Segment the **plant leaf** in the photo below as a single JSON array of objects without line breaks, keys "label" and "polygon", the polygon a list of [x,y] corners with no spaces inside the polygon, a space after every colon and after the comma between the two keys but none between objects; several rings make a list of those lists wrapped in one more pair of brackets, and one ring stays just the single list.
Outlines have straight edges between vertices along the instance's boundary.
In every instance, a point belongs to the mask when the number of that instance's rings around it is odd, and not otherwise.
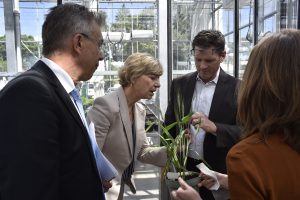
[{"label": "plant leaf", "polygon": [[181,121],[181,123],[185,124],[189,123],[189,122],[191,119],[192,114],[193,116],[193,112],[190,113],[182,118]]}]

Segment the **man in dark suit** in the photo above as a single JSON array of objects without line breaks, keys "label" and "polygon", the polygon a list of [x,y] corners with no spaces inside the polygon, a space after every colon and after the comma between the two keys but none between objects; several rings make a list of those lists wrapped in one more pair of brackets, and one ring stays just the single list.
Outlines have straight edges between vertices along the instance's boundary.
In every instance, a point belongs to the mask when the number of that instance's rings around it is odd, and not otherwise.
[{"label": "man in dark suit", "polygon": [[[236,123],[237,103],[236,105],[237,87],[239,80],[225,73],[220,66],[226,56],[224,35],[220,32],[215,30],[203,30],[196,35],[192,43],[194,58],[197,71],[180,77],[173,80],[170,92],[170,99],[165,116],[165,124],[170,124],[176,120],[176,115],[179,105],[184,108],[184,115],[194,111],[193,121],[200,121],[200,132],[194,126],[190,126],[190,130],[192,137],[192,142],[189,147],[189,155],[187,163],[188,170],[199,171],[196,167],[203,159],[210,165],[214,171],[226,173],[226,166],[225,159],[229,149],[239,140],[240,134],[240,130]],[[229,194],[225,191],[218,191],[213,194],[204,188],[200,188],[200,193],[203,199],[226,199]],[[175,128],[172,132],[174,137],[177,135]],[[182,98],[181,102],[177,101]]]},{"label": "man in dark suit", "polygon": [[9,82],[0,93],[0,200],[81,200],[85,199],[92,200],[105,199],[103,193],[102,182],[97,169],[97,164],[95,159],[87,129],[83,121],[70,93],[79,81],[85,81],[91,78],[98,65],[99,60],[103,60],[103,54],[100,49],[103,41],[100,29],[101,19],[83,6],[74,4],[65,4],[52,8],[47,16],[42,28],[43,48],[43,53],[45,57],[40,60],[29,70]]}]

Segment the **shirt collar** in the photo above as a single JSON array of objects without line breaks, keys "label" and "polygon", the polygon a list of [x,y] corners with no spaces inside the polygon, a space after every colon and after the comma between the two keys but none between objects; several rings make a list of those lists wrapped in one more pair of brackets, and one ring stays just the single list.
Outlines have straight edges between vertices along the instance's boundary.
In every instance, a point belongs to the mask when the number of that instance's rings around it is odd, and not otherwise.
[{"label": "shirt collar", "polygon": [[74,83],[72,79],[66,71],[61,67],[57,64],[51,60],[47,58],[44,57],[40,60],[42,61],[50,68],[59,80],[62,85],[68,94],[69,93],[75,88],[75,87]]},{"label": "shirt collar", "polygon": [[[206,83],[207,84],[208,84],[212,83],[217,84],[219,78],[220,68],[219,66],[219,68],[214,79]],[[199,81],[200,81],[204,84],[203,80],[199,77],[199,74],[197,74],[196,80]]]}]

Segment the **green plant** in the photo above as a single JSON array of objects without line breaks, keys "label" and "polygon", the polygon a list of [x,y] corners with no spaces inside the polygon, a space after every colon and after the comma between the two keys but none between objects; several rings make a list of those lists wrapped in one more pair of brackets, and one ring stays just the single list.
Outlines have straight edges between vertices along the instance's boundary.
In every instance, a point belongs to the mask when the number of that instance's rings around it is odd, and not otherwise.
[{"label": "green plant", "polygon": [[[182,96],[178,92],[176,96],[175,113],[176,121],[166,126],[158,120],[158,124],[162,131],[163,132],[159,135],[161,139],[161,143],[166,147],[167,151],[167,160],[165,165],[163,169],[161,178],[166,179],[168,171],[171,171],[179,173],[179,176],[185,178],[188,171],[186,168],[190,139],[186,135],[186,130],[190,123],[191,117],[193,113],[190,113],[184,116],[184,105]],[[179,132],[175,138],[171,135],[170,130],[176,127]],[[146,133],[155,123],[154,121],[147,126]],[[159,108],[161,118],[164,119],[160,109]]]},{"label": "green plant", "polygon": [[[167,151],[167,161],[162,173],[162,178],[166,178],[167,173],[169,172],[170,168],[175,172],[179,172],[179,176],[183,177],[185,176],[185,172],[187,172],[186,165],[188,153],[188,149],[190,142],[190,141],[186,136],[185,132],[186,128],[185,128],[188,124],[192,115],[192,113],[189,114],[174,122],[166,127],[162,124],[160,123],[159,125],[162,131],[162,133],[160,136],[162,144],[166,147]],[[179,128],[179,133],[174,139],[172,136],[169,132],[169,130],[175,126],[177,125]]]}]

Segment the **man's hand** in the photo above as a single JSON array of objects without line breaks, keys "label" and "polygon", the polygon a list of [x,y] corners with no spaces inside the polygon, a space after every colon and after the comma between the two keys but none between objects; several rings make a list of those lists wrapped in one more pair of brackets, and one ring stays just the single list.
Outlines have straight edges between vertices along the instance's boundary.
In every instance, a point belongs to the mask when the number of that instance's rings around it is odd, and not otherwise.
[{"label": "man's hand", "polygon": [[107,192],[112,186],[112,185],[111,181],[107,181],[103,180],[102,181],[104,192]]},{"label": "man's hand", "polygon": [[217,128],[215,124],[210,120],[209,120],[207,116],[201,112],[195,112],[191,117],[191,124],[197,128],[201,128],[206,132],[214,134],[216,134]]},{"label": "man's hand", "polygon": [[176,191],[172,191],[172,193],[171,194],[174,199],[175,200],[201,200],[201,197],[200,197],[198,192],[190,186],[181,178],[178,179],[180,186]]}]

